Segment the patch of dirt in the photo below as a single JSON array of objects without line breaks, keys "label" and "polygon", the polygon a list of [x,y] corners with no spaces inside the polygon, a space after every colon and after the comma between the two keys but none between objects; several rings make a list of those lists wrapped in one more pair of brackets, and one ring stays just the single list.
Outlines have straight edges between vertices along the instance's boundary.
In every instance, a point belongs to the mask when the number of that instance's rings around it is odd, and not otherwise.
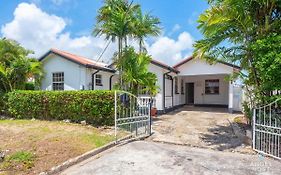
[{"label": "patch of dirt", "polygon": [[[28,170],[24,170],[19,167],[10,169],[4,173],[9,174],[39,174],[40,172],[48,170],[54,166],[58,165],[71,158],[75,157],[95,148],[114,140],[114,135],[112,129],[100,128],[96,128],[89,126],[84,126],[77,124],[73,124],[60,122],[38,121],[24,120],[6,121],[0,120],[0,150],[5,151],[9,155],[20,150],[33,152],[36,158],[34,162],[34,166]],[[0,175],[4,170],[0,168]]]},{"label": "patch of dirt", "polygon": [[233,122],[235,117],[236,117],[242,114],[230,114],[225,111],[225,109],[211,108],[185,107],[175,112],[160,116],[153,124],[153,129],[154,133],[149,139],[153,141],[179,144],[192,146],[196,147],[207,148],[221,151],[238,152],[249,153],[253,153],[250,145],[246,145],[246,143],[235,135],[233,131],[232,127],[229,121]]}]

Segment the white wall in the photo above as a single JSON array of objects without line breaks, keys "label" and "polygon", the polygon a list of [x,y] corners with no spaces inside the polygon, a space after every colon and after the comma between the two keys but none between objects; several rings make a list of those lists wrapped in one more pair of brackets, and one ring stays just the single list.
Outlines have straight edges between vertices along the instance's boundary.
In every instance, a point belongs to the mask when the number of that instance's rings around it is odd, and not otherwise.
[{"label": "white wall", "polygon": [[[100,71],[94,75],[98,74],[102,75],[102,86],[98,86],[94,84],[94,89],[97,90],[109,90],[110,88],[109,84],[110,86],[109,79],[110,81],[110,76],[114,74],[114,73],[107,72],[103,71]],[[86,69],[86,78],[87,76],[86,81],[86,89],[91,90],[92,88],[92,74],[96,72],[98,70],[92,69]],[[95,84],[95,79],[94,82]]]},{"label": "white wall", "polygon": [[[199,76],[188,76],[184,77],[184,82],[187,83],[194,83],[194,104],[213,104],[224,105],[228,105],[229,91],[229,82],[224,80],[227,75],[201,75]],[[219,79],[219,94],[215,95],[211,95],[205,94],[205,80],[207,80],[208,79]],[[185,103],[185,97],[182,102],[183,103]]]},{"label": "white wall", "polygon": [[211,65],[205,61],[200,59],[193,59],[177,68],[180,71],[179,76],[188,75],[204,75],[221,74],[232,74],[233,72],[233,68],[229,66],[219,63]]},{"label": "white wall", "polygon": [[153,73],[156,74],[157,78],[157,86],[159,87],[159,91],[155,98],[156,100],[156,106],[157,110],[163,110],[163,74],[167,71],[162,68],[153,64],[151,64],[148,66],[148,70]]},{"label": "white wall", "polygon": [[67,90],[79,90],[81,85],[85,86],[86,82],[86,71],[84,67],[60,57],[53,54],[50,54],[49,56],[42,61],[45,74],[45,76],[43,80],[42,81],[41,89],[44,90],[52,90],[52,73],[59,72],[64,72],[64,84],[65,82],[64,89]]}]

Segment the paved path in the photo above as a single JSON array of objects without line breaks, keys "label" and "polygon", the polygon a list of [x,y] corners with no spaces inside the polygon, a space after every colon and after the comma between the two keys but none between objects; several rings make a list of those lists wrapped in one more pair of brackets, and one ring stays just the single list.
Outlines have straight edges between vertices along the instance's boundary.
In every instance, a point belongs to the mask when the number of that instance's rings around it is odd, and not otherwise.
[{"label": "paved path", "polygon": [[280,175],[281,169],[281,163],[272,159],[265,158],[254,155],[245,155],[237,153],[225,152],[211,150],[191,147],[143,141],[136,141],[107,151],[96,157],[91,158],[83,162],[68,169],[61,174],[66,175],[139,175],[143,174],[150,175],[158,174],[169,175],[190,175],[188,174],[197,175],[235,175]]},{"label": "paved path", "polygon": [[169,142],[204,148],[212,149],[222,151],[252,153],[250,145],[246,145],[245,140],[241,140],[241,138],[236,137],[230,124],[233,120],[233,119],[242,114],[231,114],[227,113],[227,109],[221,108],[214,108],[192,107],[184,107],[172,112],[161,116],[153,122],[153,130],[155,133],[149,139],[153,141],[164,142]]}]

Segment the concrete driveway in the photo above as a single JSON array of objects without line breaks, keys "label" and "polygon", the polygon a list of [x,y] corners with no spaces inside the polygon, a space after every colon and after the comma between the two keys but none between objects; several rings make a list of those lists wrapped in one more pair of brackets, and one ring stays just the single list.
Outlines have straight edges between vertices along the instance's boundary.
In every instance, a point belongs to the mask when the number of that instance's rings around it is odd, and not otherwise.
[{"label": "concrete driveway", "polygon": [[142,175],[144,174],[149,175],[186,175],[190,174],[195,175],[274,175],[279,175],[281,171],[281,163],[268,158],[260,157],[257,155],[248,155],[236,153],[224,152],[216,151],[208,149],[194,148],[183,146],[143,141],[137,141],[118,147],[112,149],[105,152],[98,156],[89,159],[79,164],[72,167],[61,173],[63,175]]},{"label": "concrete driveway", "polygon": [[[184,175],[188,174],[197,175],[226,175],[230,174],[239,175],[256,175],[260,174],[265,175],[279,175],[281,171],[281,162],[255,154],[251,149],[249,145],[245,145],[241,139],[237,138],[234,134],[230,122],[238,115],[232,114],[228,114],[225,109],[205,108],[194,108],[186,107],[179,110],[160,117],[154,122],[153,126],[154,134],[145,141],[138,141],[113,148],[97,156],[91,158],[62,172],[63,175],[108,175],[112,174],[117,175],[145,174],[150,175],[159,174]],[[241,152],[246,153],[248,154],[241,154]]]},{"label": "concrete driveway", "polygon": [[225,108],[217,108],[195,107],[190,107],[186,106],[175,111],[159,117],[153,123],[153,129],[154,133],[149,139],[153,141],[173,143],[186,145],[196,147],[212,149],[222,151],[228,151],[232,152],[234,151],[246,153],[252,153],[251,146],[246,144],[245,140],[239,138],[235,135],[231,125],[235,117],[236,117],[242,114],[229,114]]}]

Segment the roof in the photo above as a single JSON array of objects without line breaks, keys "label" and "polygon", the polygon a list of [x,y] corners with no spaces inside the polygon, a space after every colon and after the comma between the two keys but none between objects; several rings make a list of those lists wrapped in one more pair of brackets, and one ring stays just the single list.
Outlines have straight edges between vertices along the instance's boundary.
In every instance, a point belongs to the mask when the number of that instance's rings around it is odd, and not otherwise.
[{"label": "roof", "polygon": [[39,61],[43,61],[49,54],[54,54],[66,59],[73,62],[86,67],[89,68],[97,69],[110,72],[115,72],[115,70],[109,67],[109,65],[104,63],[95,61],[82,56],[80,56],[64,51],[52,48],[52,49],[45,54],[41,57],[40,56]]},{"label": "roof", "polygon": [[[152,59],[151,62],[151,64],[153,64],[160,67],[168,70],[172,72],[179,73],[179,71],[174,68],[163,63],[159,61]],[[110,64],[109,67],[113,67],[113,66],[115,63],[114,62]]]},{"label": "roof", "polygon": [[[185,59],[173,66],[173,68],[177,69],[177,68],[186,63],[192,60],[193,59],[195,58],[192,56],[191,56]],[[236,69],[240,69],[239,70],[242,68],[238,66],[233,64],[218,60],[217,62],[218,62],[225,65],[232,67]]]},{"label": "roof", "polygon": [[179,71],[174,68],[163,63],[153,59],[152,58],[151,63],[155,65],[163,68],[168,70],[172,72],[179,73]]}]

